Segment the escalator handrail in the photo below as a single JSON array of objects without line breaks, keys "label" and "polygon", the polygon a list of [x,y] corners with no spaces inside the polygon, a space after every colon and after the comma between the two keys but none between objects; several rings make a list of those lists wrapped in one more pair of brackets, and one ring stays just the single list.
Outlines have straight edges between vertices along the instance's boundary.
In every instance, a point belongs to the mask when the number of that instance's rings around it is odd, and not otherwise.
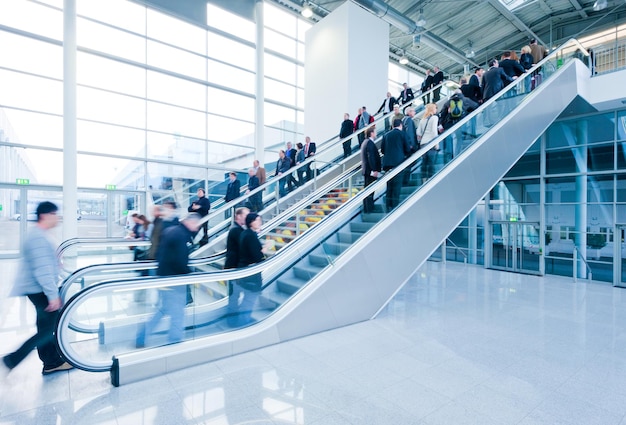
[{"label": "escalator handrail", "polygon": [[[360,163],[353,166],[326,184],[318,191],[309,195],[290,207],[282,213],[270,220],[263,226],[263,230],[259,234],[260,238],[273,231],[275,226],[283,222],[288,218],[296,214],[304,208],[309,205],[329,191],[345,181],[353,177],[355,173],[360,172]],[[70,287],[79,279],[91,273],[106,272],[118,272],[153,269],[157,268],[158,264],[156,260],[149,260],[147,261],[139,261],[110,264],[95,264],[86,266],[73,272],[63,281],[60,289],[61,299],[65,299]],[[225,249],[207,257],[195,258],[189,260],[189,266],[194,267],[206,265],[221,260],[225,254]]]},{"label": "escalator handrail", "polygon": [[[331,233],[336,231],[360,211],[361,202],[368,196],[384,188],[389,180],[404,172],[405,168],[422,156],[435,145],[451,134],[451,130],[448,130],[422,148],[402,164],[389,171],[380,179],[370,185],[344,204],[345,208],[341,208],[333,213],[330,220],[325,220],[313,229],[294,242],[290,248],[282,251],[272,258],[264,262],[246,268],[205,274],[195,274],[161,278],[147,279],[140,281],[136,279],[127,279],[119,281],[98,284],[88,288],[75,295],[63,308],[60,315],[59,326],[64,325],[71,316],[73,304],[99,291],[117,288],[124,288],[128,290],[154,288],[170,286],[186,285],[203,281],[229,280],[240,279],[267,270],[276,264],[276,269],[280,269],[301,257],[302,253],[307,252],[314,248]],[[451,168],[446,166],[434,176],[431,181],[416,190],[413,196],[425,187],[431,187],[432,180],[439,180],[449,173]],[[61,332],[57,332],[58,341],[65,355],[65,341],[62,336],[64,327],[60,327]],[[368,232],[356,243],[360,245],[369,243]],[[215,338],[229,338],[223,333],[205,337],[215,342]],[[395,216],[402,211],[402,203],[399,208],[389,213],[387,217]],[[83,364],[76,364],[76,359],[68,358],[71,363],[80,368],[89,368]],[[459,158],[465,157],[470,149],[469,148],[451,161],[452,164]],[[488,131],[478,138],[482,138],[491,133]],[[276,310],[280,310],[285,304],[281,304]],[[497,97],[504,95],[507,91],[503,91]],[[555,74],[560,74],[558,69]]]}]

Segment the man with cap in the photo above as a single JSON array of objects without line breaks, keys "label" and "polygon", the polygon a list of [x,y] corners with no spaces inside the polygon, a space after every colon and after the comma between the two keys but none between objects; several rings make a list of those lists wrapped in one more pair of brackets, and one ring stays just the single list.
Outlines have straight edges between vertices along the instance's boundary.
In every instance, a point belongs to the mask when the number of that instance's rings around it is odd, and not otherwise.
[{"label": "man with cap", "polygon": [[[191,273],[188,265],[189,257],[189,248],[193,243],[193,238],[200,226],[201,216],[196,213],[190,213],[177,224],[167,228],[163,232],[157,254],[158,267],[157,276],[164,276],[181,275]],[[184,328],[184,309],[187,302],[187,285],[180,285],[159,289],[159,305],[155,314],[138,332],[136,344],[137,348],[144,348],[146,337],[151,334],[160,321],[165,315],[170,317],[167,342],[174,343],[182,341]]]},{"label": "man with cap", "polygon": [[[387,171],[392,169],[399,165],[410,155],[411,151],[410,146],[405,133],[402,128],[402,119],[397,119],[393,121],[393,129],[384,135],[381,146],[381,152],[384,155],[382,161],[383,170]],[[400,198],[400,193],[403,177],[403,172],[399,174],[387,182],[386,201],[386,205],[388,212],[399,204]]]},{"label": "man with cap", "polygon": [[35,308],[37,333],[29,339],[16,351],[3,357],[3,363],[10,370],[22,362],[33,349],[37,348],[38,355],[43,364],[42,374],[46,375],[73,368],[70,364],[64,361],[57,349],[53,335],[57,319],[62,303],[58,290],[57,279],[59,273],[57,260],[54,245],[50,242],[48,232],[58,224],[58,208],[53,202],[45,201],[39,204],[36,210],[37,222],[30,231],[23,247],[24,255],[21,259],[15,283],[11,292],[11,296],[21,296],[26,295]]}]

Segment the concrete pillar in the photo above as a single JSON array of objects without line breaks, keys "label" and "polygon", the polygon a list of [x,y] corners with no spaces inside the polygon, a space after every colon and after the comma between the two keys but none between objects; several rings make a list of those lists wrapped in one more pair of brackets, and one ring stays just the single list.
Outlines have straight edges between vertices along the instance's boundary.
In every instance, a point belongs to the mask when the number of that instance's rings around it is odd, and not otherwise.
[{"label": "concrete pillar", "polygon": [[344,113],[348,112],[353,120],[356,116],[358,107],[365,106],[370,114],[375,113],[385,97],[388,88],[389,44],[389,24],[348,0],[306,32],[305,97],[305,134],[311,136],[314,141],[324,141],[338,134]]},{"label": "concrete pillar", "polygon": [[77,217],[77,126],[76,122],[77,116],[76,88],[77,82],[76,61],[77,53],[76,20],[76,0],[64,0],[63,19],[63,129],[63,217],[62,236],[64,240],[77,237]]}]

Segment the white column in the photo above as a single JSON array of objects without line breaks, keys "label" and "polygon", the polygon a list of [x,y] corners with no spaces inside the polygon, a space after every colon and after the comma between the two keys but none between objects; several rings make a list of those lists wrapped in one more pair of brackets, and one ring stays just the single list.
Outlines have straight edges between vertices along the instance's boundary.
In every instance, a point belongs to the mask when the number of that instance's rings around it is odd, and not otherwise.
[{"label": "white column", "polygon": [[344,113],[349,112],[351,119],[355,118],[359,107],[366,106],[369,113],[373,115],[385,98],[388,87],[389,51],[389,24],[360,7],[348,0],[306,32],[305,98],[305,134],[311,136],[314,141],[323,141],[338,134]]},{"label": "white column", "polygon": [[77,49],[76,32],[76,0],[64,0],[63,65],[63,129],[64,133],[63,156],[63,217],[64,215],[62,234],[64,240],[77,236],[77,143],[76,119],[77,115],[76,108],[76,53]]},{"label": "white column", "polygon": [[[255,133],[255,147],[256,157],[262,166],[264,166],[264,151],[265,147],[264,138],[264,13],[263,9],[264,5],[264,0],[256,0],[255,10],[256,14],[256,90],[255,113],[255,120],[256,124]],[[251,164],[246,165],[251,167]]]}]

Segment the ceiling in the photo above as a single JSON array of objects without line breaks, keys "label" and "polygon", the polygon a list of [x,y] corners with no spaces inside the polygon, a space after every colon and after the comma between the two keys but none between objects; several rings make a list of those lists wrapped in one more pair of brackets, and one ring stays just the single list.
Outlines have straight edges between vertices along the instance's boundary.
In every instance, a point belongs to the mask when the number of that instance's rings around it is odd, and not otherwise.
[{"label": "ceiling", "polygon": [[[598,11],[593,10],[596,0],[312,0],[272,0],[277,4],[297,12],[301,11],[305,3],[310,3],[314,16],[310,19],[315,23],[347,1],[352,1],[369,10],[383,7],[387,16],[397,13],[400,19],[413,24],[408,33],[390,24],[390,59],[397,61],[404,52],[410,61],[406,66],[421,73],[437,65],[448,75],[462,74],[464,64],[472,67],[485,64],[492,57],[499,56],[505,50],[519,50],[532,38],[537,38],[539,43],[549,48],[557,46],[571,38],[579,38],[626,22],[626,0],[605,0],[608,7]],[[426,22],[422,28],[415,25],[421,13]],[[413,43],[414,35],[419,35],[419,43]],[[474,56],[468,59],[467,54],[473,50]]]}]

